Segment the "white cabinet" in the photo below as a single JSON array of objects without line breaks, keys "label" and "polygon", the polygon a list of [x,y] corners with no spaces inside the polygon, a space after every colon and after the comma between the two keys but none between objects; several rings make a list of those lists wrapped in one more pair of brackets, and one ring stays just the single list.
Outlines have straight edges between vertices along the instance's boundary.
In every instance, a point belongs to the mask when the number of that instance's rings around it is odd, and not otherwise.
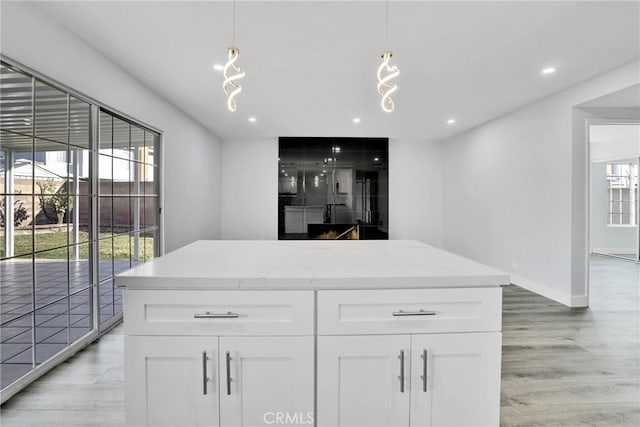
[{"label": "white cabinet", "polygon": [[322,336],[318,338],[318,426],[486,426],[499,424],[500,371],[501,349],[500,332],[475,334],[446,334],[355,336]]},{"label": "white cabinet", "polygon": [[218,338],[168,337],[137,337],[125,336],[126,417],[127,425],[182,426],[219,426],[218,357]]},{"label": "white cabinet", "polygon": [[279,414],[287,414],[300,420],[312,419],[314,394],[313,381],[314,358],[312,337],[205,337],[195,338],[173,337],[126,337],[127,357],[126,367],[127,425],[179,426],[252,426],[265,425]]},{"label": "white cabinet", "polygon": [[314,406],[314,293],[306,291],[286,291],[126,290],[125,295],[125,367],[126,425],[207,426],[252,426],[267,425],[281,417],[296,420],[295,424],[312,423]]},{"label": "white cabinet", "polygon": [[[314,343],[313,337],[220,337],[219,365],[221,370],[220,389],[220,422],[222,426],[258,426],[273,423],[280,414],[284,414],[299,421],[312,420],[314,395]],[[303,423],[296,421],[296,426]]]},{"label": "white cabinet", "polygon": [[501,341],[501,289],[496,287],[485,288],[306,290],[144,290],[126,289],[125,296],[125,367],[127,425],[218,426],[312,425],[316,421],[318,426],[486,426],[499,424]]},{"label": "white cabinet", "polygon": [[317,425],[330,427],[345,426],[408,426],[410,411],[410,375],[410,340],[409,336],[390,336],[318,336],[318,376],[317,380],[318,400]]},{"label": "white cabinet", "polygon": [[411,335],[411,426],[490,426],[499,424],[501,347],[501,333],[495,333]]},{"label": "white cabinet", "polygon": [[453,289],[350,290],[318,291],[318,364],[318,426],[486,426],[499,424],[501,341],[501,288]]}]

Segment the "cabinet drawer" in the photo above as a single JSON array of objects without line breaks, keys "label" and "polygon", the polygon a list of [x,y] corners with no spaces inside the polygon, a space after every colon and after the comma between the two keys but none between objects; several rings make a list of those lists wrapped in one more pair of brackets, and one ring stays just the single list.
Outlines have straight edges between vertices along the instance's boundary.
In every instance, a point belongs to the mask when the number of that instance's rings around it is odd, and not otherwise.
[{"label": "cabinet drawer", "polygon": [[408,289],[397,290],[318,291],[318,335],[373,334],[434,333],[501,331],[502,297],[502,288],[489,288]]},{"label": "cabinet drawer", "polygon": [[219,291],[197,290],[125,290],[124,321],[126,335],[187,335],[191,336],[204,335],[232,336],[255,335],[314,335],[314,296],[312,291]]}]

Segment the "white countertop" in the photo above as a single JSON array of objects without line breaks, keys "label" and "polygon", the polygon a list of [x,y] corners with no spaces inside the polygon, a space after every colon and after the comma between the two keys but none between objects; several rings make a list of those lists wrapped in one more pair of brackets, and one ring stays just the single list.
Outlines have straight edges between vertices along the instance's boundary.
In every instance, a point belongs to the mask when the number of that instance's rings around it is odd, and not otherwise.
[{"label": "white countertop", "polygon": [[417,241],[327,241],[317,240],[295,241],[198,241],[116,276],[116,286],[132,289],[294,289],[352,289],[466,287],[480,287],[508,285],[511,280],[506,273]]}]

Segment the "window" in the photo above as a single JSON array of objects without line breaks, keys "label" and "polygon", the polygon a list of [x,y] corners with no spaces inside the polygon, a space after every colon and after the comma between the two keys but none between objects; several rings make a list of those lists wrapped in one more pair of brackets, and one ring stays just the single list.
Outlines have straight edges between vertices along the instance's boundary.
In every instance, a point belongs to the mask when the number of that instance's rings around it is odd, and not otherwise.
[{"label": "window", "polygon": [[[18,70],[3,62],[0,69],[0,249],[1,387],[3,391],[47,361],[84,337],[93,338],[119,320],[122,307],[122,293],[113,287],[113,276],[119,272],[158,255],[159,212],[158,163],[159,134],[104,110],[100,112],[97,106],[30,74]],[[95,118],[98,123],[97,141],[91,131]]]},{"label": "window", "polygon": [[278,239],[388,239],[388,138],[290,138],[279,138],[278,199]]},{"label": "window", "polygon": [[638,190],[638,163],[624,162],[626,163],[608,163],[606,166],[606,174],[608,194],[608,225],[621,225],[634,226],[638,225],[638,214],[637,210]]}]

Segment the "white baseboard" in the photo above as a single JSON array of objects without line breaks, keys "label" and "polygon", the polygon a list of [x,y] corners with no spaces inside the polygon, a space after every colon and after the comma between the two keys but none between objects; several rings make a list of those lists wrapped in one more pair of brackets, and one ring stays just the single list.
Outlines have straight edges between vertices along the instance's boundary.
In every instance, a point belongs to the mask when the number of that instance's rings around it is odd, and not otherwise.
[{"label": "white baseboard", "polygon": [[510,273],[512,283],[530,291],[555,301],[569,307],[588,307],[588,296],[573,296],[567,293],[559,291],[548,286]]},{"label": "white baseboard", "polygon": [[591,253],[608,254],[635,254],[636,250],[632,248],[593,248]]},{"label": "white baseboard", "polygon": [[588,295],[572,295],[571,298],[571,303],[570,307],[575,308],[584,307],[588,307],[589,305],[589,299]]}]

